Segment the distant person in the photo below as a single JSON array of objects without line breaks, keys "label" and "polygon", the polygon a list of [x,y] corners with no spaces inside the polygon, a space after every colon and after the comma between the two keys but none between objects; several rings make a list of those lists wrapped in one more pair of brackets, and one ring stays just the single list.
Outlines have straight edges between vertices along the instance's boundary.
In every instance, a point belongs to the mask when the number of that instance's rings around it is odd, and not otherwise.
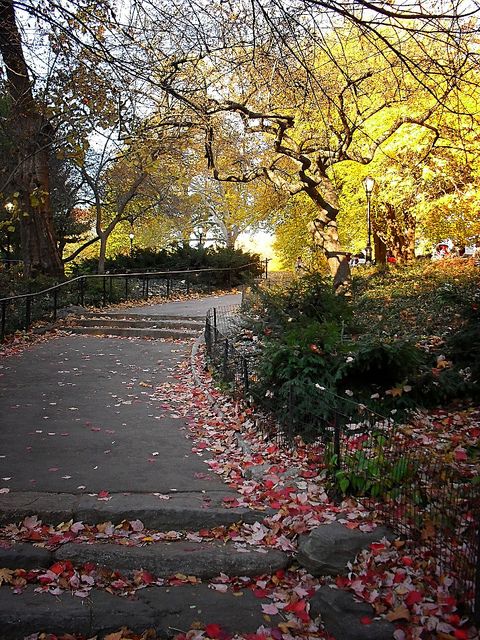
[{"label": "distant person", "polygon": [[389,250],[388,250],[386,255],[386,259],[387,263],[395,264],[396,263],[396,259],[392,252]]},{"label": "distant person", "polygon": [[298,256],[295,263],[295,271],[297,274],[301,274],[301,273],[306,271],[306,268],[301,256]]}]

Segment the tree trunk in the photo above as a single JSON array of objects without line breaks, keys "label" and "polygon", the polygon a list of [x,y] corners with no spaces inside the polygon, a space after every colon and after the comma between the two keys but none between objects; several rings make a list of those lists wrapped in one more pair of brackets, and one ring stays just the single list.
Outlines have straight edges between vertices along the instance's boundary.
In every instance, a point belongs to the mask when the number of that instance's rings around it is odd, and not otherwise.
[{"label": "tree trunk", "polygon": [[100,243],[98,263],[97,272],[99,274],[105,274],[105,269],[106,251],[107,247],[108,235],[103,232],[100,236]]},{"label": "tree trunk", "polygon": [[12,193],[19,193],[16,197],[17,204],[25,275],[29,277],[40,273],[55,277],[63,277],[63,265],[56,245],[53,227],[53,218],[50,204],[49,181],[48,146],[51,142],[48,123],[42,115],[34,98],[22,47],[20,34],[16,24],[14,7],[12,0],[0,0],[0,50],[4,63],[7,79],[6,87],[12,104],[9,130],[16,149],[15,164]]},{"label": "tree trunk", "polygon": [[304,191],[314,201],[318,208],[317,217],[307,226],[312,234],[314,242],[324,253],[328,263],[330,273],[333,278],[333,286],[336,293],[351,297],[351,272],[348,258],[340,243],[338,235],[337,216],[339,211],[338,196],[327,177],[322,183],[322,189],[326,196],[326,199],[319,194],[316,188],[309,188]]},{"label": "tree trunk", "polygon": [[378,234],[375,229],[373,234],[374,242],[374,252],[375,260],[376,264],[380,265],[382,264],[386,264],[387,258],[387,247],[384,241]]}]

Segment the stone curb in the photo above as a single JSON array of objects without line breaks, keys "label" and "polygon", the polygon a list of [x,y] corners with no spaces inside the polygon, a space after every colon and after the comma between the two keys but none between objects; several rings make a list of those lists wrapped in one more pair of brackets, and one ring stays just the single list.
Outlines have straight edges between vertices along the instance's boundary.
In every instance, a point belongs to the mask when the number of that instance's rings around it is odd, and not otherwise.
[{"label": "stone curb", "polygon": [[[9,587],[0,587],[0,624],[2,640],[20,640],[30,634],[43,632],[57,634],[66,633],[102,637],[109,632],[116,631],[125,626],[138,634],[151,627],[162,637],[171,637],[181,631],[186,631],[195,623],[220,625],[224,631],[235,633],[254,633],[260,625],[268,623],[261,611],[262,600],[257,599],[250,590],[241,591],[242,596],[235,596],[232,592],[220,593],[210,588],[205,583],[193,586],[185,585],[174,587],[151,587],[137,591],[132,598],[120,597],[104,591],[93,590],[85,600],[66,592],[56,597],[46,593],[37,593],[29,586],[19,597]],[[271,616],[271,625],[275,626],[283,620],[278,616]]]},{"label": "stone curb", "polygon": [[33,492],[14,492],[0,495],[0,524],[4,525],[21,521],[27,516],[36,515],[44,522],[50,524],[58,524],[69,520],[86,522],[92,524],[108,521],[117,523],[126,520],[141,520],[145,527],[158,530],[195,530],[223,525],[229,525],[240,521],[251,523],[264,520],[265,514],[259,511],[236,508],[228,509],[222,506],[223,498],[237,495],[227,489],[223,491],[204,493],[174,493],[168,495],[169,500],[149,494],[111,494],[108,501],[98,500],[96,496],[68,494],[64,493],[60,494]]},{"label": "stone curb", "polygon": [[[374,619],[375,614],[372,606],[368,603],[356,601],[352,593],[327,586],[322,586],[310,600],[311,607],[310,611],[312,620],[321,615],[321,619],[329,633],[339,640],[391,640],[395,631],[395,626],[386,620]],[[368,619],[368,625],[366,620],[362,622],[363,617]]]}]

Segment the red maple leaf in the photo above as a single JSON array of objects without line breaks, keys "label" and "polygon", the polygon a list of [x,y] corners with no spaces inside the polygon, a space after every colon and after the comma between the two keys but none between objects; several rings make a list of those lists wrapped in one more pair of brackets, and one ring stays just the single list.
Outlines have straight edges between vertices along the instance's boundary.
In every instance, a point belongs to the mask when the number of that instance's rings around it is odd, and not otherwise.
[{"label": "red maple leaf", "polygon": [[412,606],[412,605],[420,602],[423,600],[423,596],[421,592],[417,591],[413,590],[415,591],[410,591],[406,598],[405,597],[405,602],[407,606]]},{"label": "red maple leaf", "polygon": [[216,639],[218,639],[222,638],[223,634],[221,627],[217,624],[208,624],[205,628],[205,632],[209,638]]}]

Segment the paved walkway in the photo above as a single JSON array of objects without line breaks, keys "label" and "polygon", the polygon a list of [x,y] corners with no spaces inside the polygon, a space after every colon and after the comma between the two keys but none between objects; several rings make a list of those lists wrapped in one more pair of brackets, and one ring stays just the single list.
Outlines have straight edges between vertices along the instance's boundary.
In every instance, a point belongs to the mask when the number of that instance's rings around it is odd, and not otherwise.
[{"label": "paved walkway", "polygon": [[[41,492],[78,495],[107,491],[112,494],[131,493],[139,494],[225,491],[225,486],[191,450],[192,444],[186,437],[186,419],[176,414],[173,406],[155,398],[154,387],[175,383],[172,373],[175,366],[189,355],[192,342],[166,342],[155,340],[102,338],[72,335],[57,338],[34,346],[19,355],[0,358],[0,488],[8,488],[11,492]],[[209,307],[239,303],[239,294],[181,302],[132,308],[128,312],[170,315],[204,316]],[[12,501],[12,496],[0,495],[1,499]]]}]

